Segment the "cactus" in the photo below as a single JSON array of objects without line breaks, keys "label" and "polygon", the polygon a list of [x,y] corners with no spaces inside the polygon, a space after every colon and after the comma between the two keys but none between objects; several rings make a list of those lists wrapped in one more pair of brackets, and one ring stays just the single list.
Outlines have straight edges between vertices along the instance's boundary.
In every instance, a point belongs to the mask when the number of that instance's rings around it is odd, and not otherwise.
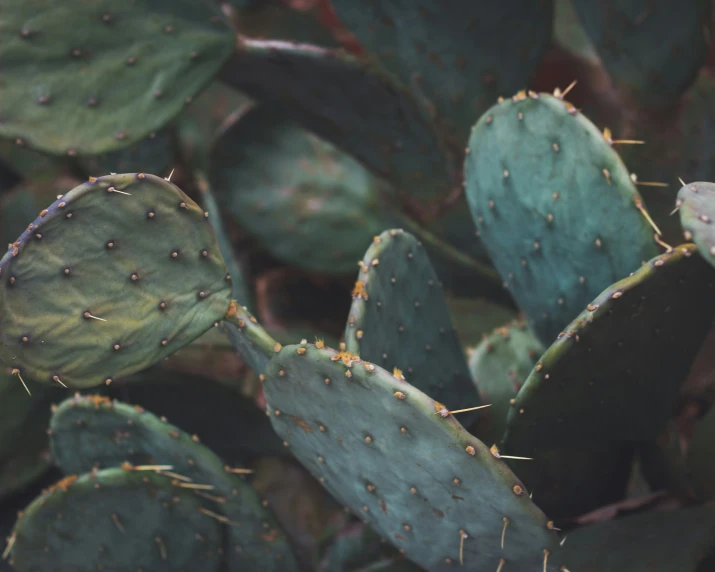
[{"label": "cactus", "polygon": [[655,438],[667,422],[680,387],[715,317],[715,304],[710,293],[715,284],[715,275],[696,253],[696,247],[691,244],[678,247],[651,260],[632,275],[606,288],[564,331],[542,356],[526,380],[509,412],[504,440],[509,451],[531,451],[535,447],[554,447],[613,441],[634,441]]},{"label": "cactus", "polygon": [[75,396],[59,405],[54,413],[50,424],[52,453],[56,461],[66,474],[84,473],[98,467],[118,466],[127,461],[137,465],[167,465],[172,467],[171,474],[181,476],[182,482],[177,486],[195,490],[209,489],[211,496],[205,503],[204,513],[210,512],[221,523],[228,524],[226,544],[224,551],[231,570],[246,567],[264,570],[294,570],[296,565],[282,532],[269,511],[263,507],[257,493],[207,448],[200,444],[198,437],[189,435],[140,408],[94,396],[84,397]]},{"label": "cactus", "polygon": [[715,460],[713,439],[715,435],[715,410],[710,409],[708,413],[700,420],[690,442],[684,464],[687,469],[688,480],[698,498],[710,501],[715,499]]},{"label": "cactus", "polygon": [[465,169],[467,194],[480,236],[508,288],[527,317],[531,326],[543,343],[549,344],[592,298],[610,284],[620,279],[657,254],[657,247],[652,239],[653,231],[639,209],[644,209],[643,202],[618,155],[611,148],[607,136],[602,134],[569,103],[548,94],[520,93],[490,108],[479,120],[471,135]]},{"label": "cactus", "polygon": [[[0,106],[0,136],[49,153],[75,155],[106,153],[139,141],[171,120],[209,81],[232,52],[234,41],[232,31],[215,8],[205,1],[183,0],[141,1],[125,4],[104,0],[89,5],[81,0],[70,0],[59,5],[50,0],[41,0],[29,4],[21,0],[10,0],[3,5],[0,47],[0,66],[3,70],[4,84]],[[42,81],[27,81],[28,74]]]},{"label": "cactus", "polygon": [[177,486],[170,477],[125,466],[85,474],[68,476],[51,487],[24,510],[13,531],[10,556],[13,567],[19,572],[74,570],[78,572],[96,571],[98,567],[104,570],[116,572],[137,569],[167,571],[184,569],[202,572],[217,572],[221,570],[222,524],[202,513],[201,498],[190,489]]},{"label": "cactus", "polygon": [[685,239],[693,242],[697,245],[699,254],[711,265],[715,267],[715,234],[712,229],[713,221],[715,217],[715,184],[707,182],[695,182],[684,186],[679,190],[676,203],[676,209],[678,209]]},{"label": "cactus", "polygon": [[[273,426],[292,452],[333,495],[393,543],[411,560],[430,570],[444,570],[461,561],[472,569],[497,568],[502,557],[515,566],[534,567],[549,559],[550,566],[560,561],[558,539],[545,516],[530,500],[523,485],[490,449],[468,433],[444,407],[402,379],[345,351],[339,353],[316,344],[286,345],[268,364],[264,389]],[[514,523],[506,532],[505,549],[500,548],[504,523]]]}]

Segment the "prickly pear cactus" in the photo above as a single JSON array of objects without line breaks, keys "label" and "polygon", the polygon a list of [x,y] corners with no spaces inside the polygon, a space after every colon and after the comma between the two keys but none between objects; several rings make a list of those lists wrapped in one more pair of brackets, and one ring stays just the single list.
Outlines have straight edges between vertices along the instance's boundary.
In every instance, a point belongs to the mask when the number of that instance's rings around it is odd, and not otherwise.
[{"label": "prickly pear cactus", "polygon": [[198,436],[191,436],[142,409],[96,396],[84,397],[77,396],[63,402],[54,413],[50,425],[53,456],[66,474],[87,472],[96,467],[118,466],[127,461],[137,465],[163,465],[172,467],[171,473],[181,477],[177,486],[199,491],[206,490],[214,497],[204,504],[203,513],[228,526],[225,553],[231,569],[282,570],[295,570],[296,564],[284,535],[269,510],[264,507],[257,493],[214,454],[200,443]]},{"label": "prickly pear cactus", "polygon": [[75,155],[103,153],[131,145],[162,127],[198,94],[233,51],[235,35],[216,7],[206,0],[139,0],[131,2],[69,0],[59,3],[48,0],[6,0],[0,10],[0,66],[3,70],[3,86],[0,92],[0,136],[49,153]]},{"label": "prickly pear cactus", "polygon": [[686,185],[680,189],[677,196],[676,207],[679,211],[684,236],[686,240],[691,240],[697,245],[699,254],[711,265],[715,267],[715,184],[707,182],[694,182]]},{"label": "prickly pear cactus", "polygon": [[632,275],[606,288],[566,329],[541,357],[517,395],[508,415],[508,424],[504,440],[509,453],[572,445],[584,446],[588,442],[635,441],[655,438],[669,419],[679,389],[715,318],[715,271],[698,256],[696,247],[691,244],[678,247],[651,260]]},{"label": "prickly pear cactus", "polygon": [[[468,366],[450,317],[440,282],[422,245],[410,234],[398,229],[391,229],[375,237],[362,260],[353,292],[353,301],[345,331],[347,351],[391,371],[397,367],[412,385],[454,410],[480,406],[479,395],[470,379]],[[476,412],[467,412],[460,418],[467,427],[477,417]]]},{"label": "prickly pear cactus", "polygon": [[78,476],[69,476],[57,483],[36,499],[22,512],[11,537],[10,560],[16,572],[60,571],[93,572],[99,569],[109,572],[137,570],[217,572],[222,570],[223,525],[201,512],[201,498],[190,489],[179,487],[172,478],[129,466],[122,468],[111,468]]},{"label": "prickly pear cactus", "polygon": [[644,204],[623,164],[605,136],[569,103],[551,95],[522,92],[490,108],[478,121],[471,136],[465,166],[466,189],[473,216],[482,240],[505,284],[543,343],[550,344],[568,323],[603,289],[637,269],[641,263],[658,255],[654,232],[640,210]]},{"label": "prickly pear cactus", "polygon": [[199,337],[228,311],[232,286],[213,234],[203,211],[171,182],[152,175],[140,173],[105,176],[88,181],[59,198],[34,221],[0,260],[0,359],[23,375],[41,382],[76,387],[94,386],[139,371]]},{"label": "prickly pear cactus", "polygon": [[558,539],[545,515],[533,504],[523,485],[489,448],[472,436],[438,403],[414,387],[377,366],[348,354],[309,344],[286,346],[268,364],[264,389],[273,426],[292,452],[332,494],[413,561],[431,571],[450,570],[459,563],[474,570],[496,570],[504,560],[517,569],[557,570],[561,563]]}]

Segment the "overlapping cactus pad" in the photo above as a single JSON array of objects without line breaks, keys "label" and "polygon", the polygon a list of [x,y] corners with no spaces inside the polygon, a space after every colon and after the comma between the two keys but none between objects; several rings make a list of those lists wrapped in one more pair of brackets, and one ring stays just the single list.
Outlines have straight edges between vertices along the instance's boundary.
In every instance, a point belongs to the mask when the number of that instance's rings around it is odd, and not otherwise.
[{"label": "overlapping cactus pad", "polygon": [[679,209],[680,219],[686,240],[691,240],[698,246],[698,251],[709,264],[715,266],[715,184],[708,182],[693,182],[682,187],[678,193],[676,205]]},{"label": "overlapping cactus pad", "polygon": [[557,570],[561,564],[558,539],[544,514],[531,502],[528,492],[506,465],[444,410],[444,406],[385,370],[349,354],[307,344],[285,346],[268,365],[264,387],[272,423],[291,451],[318,479],[335,496],[411,559],[430,571],[451,570],[462,561],[467,570],[496,570],[502,560],[514,570]]},{"label": "overlapping cactus pad", "polygon": [[644,205],[624,165],[603,134],[569,103],[552,95],[523,92],[494,106],[481,117],[473,131],[465,164],[465,178],[468,199],[482,240],[502,278],[542,342],[549,344],[592,298],[609,285],[632,272],[658,253],[649,224],[638,208]]},{"label": "overlapping cactus pad", "polygon": [[679,388],[710,328],[715,314],[715,271],[697,255],[696,247],[690,244],[678,247],[651,260],[631,276],[611,285],[592,301],[539,360],[519,392],[509,413],[505,440],[510,452],[557,447],[571,444],[585,447],[587,442],[632,441],[654,439],[670,417]]},{"label": "overlapping cactus pad", "polygon": [[137,0],[132,2],[68,0],[58,3],[51,0],[6,0],[0,9],[0,67],[3,71],[3,85],[0,100],[0,136],[52,153],[73,155],[102,153],[127,146],[164,126],[207,84],[233,50],[233,33],[219,11],[207,0]]},{"label": "overlapping cactus pad", "polygon": [[137,465],[167,465],[172,467],[172,474],[181,476],[179,487],[209,493],[210,497],[201,497],[204,515],[212,516],[227,525],[225,551],[226,558],[231,570],[245,569],[285,571],[295,570],[296,564],[284,535],[271,513],[263,505],[256,491],[224,465],[218,457],[198,442],[198,437],[193,437],[140,408],[97,397],[76,397],[64,401],[57,409],[51,420],[51,440],[53,455],[65,473],[81,473],[90,471],[95,467],[118,466],[127,461]]},{"label": "overlapping cactus pad", "polygon": [[110,175],[91,180],[68,192],[40,214],[0,260],[0,358],[22,374],[42,382],[81,387],[97,385],[140,370],[191,342],[224,316],[229,307],[231,285],[214,236],[204,212],[172,183],[151,174]]},{"label": "overlapping cactus pad", "polygon": [[130,467],[112,468],[83,475],[66,477],[40,496],[24,511],[14,529],[10,559],[16,572],[62,572],[70,570],[77,572],[125,572],[129,570],[172,572],[179,570],[202,572],[219,572],[222,568],[223,531],[221,523],[201,513],[201,498],[189,489],[176,486],[172,478],[149,471],[136,471]]},{"label": "overlapping cactus pad", "polygon": [[[347,350],[367,361],[375,363],[390,371],[398,367],[409,383],[452,409],[463,409],[480,405],[479,396],[469,376],[468,366],[459,341],[452,324],[440,282],[422,245],[412,235],[401,230],[393,229],[376,236],[361,262],[353,295],[353,301],[345,332]],[[460,418],[467,426],[475,417],[475,413],[469,413]]]}]

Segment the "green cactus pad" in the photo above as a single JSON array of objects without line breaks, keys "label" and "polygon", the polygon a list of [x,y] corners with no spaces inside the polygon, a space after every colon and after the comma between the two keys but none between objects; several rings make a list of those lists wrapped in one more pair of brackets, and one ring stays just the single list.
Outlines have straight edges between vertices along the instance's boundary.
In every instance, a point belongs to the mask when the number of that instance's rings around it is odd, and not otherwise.
[{"label": "green cactus pad", "polygon": [[610,441],[633,441],[653,439],[665,427],[679,390],[711,326],[715,312],[715,271],[699,257],[695,246],[691,244],[678,247],[649,261],[632,275],[610,286],[597,296],[543,355],[520,390],[509,413],[505,442],[509,453],[524,454],[533,450],[573,445],[583,448],[588,443],[604,443]]},{"label": "green cactus pad", "polygon": [[653,237],[654,231],[636,206],[643,203],[624,165],[601,133],[570,104],[556,96],[531,93],[519,94],[496,105],[483,115],[474,128],[465,165],[467,197],[483,243],[508,288],[527,317],[531,326],[543,343],[550,344],[567,324],[602,290],[635,270],[658,253]]},{"label": "green cactus pad", "polygon": [[686,240],[691,240],[696,244],[701,255],[710,265],[715,266],[715,184],[708,182],[694,182],[682,187],[678,192],[676,205],[679,209],[680,220]]},{"label": "green cactus pad", "polygon": [[[375,365],[357,360],[354,356],[306,344],[286,346],[269,362],[264,389],[274,427],[292,452],[336,498],[402,551],[409,559],[432,571],[450,570],[459,564],[461,544],[464,566],[476,570],[496,570],[502,557],[517,569],[540,570],[547,550],[549,572],[561,565],[557,535],[550,530],[545,515],[533,504],[522,484],[487,447],[468,433],[453,416],[442,417],[443,406],[412,386]],[[505,516],[510,522],[503,551],[501,539]]]},{"label": "green cactus pad", "polygon": [[376,2],[355,2],[351,0],[331,0],[337,14],[358,40],[382,65],[430,102],[438,119],[448,125],[458,145],[463,146],[467,139],[471,125],[497,98],[524,88],[550,44],[552,27],[553,5],[551,1],[535,0],[485,1],[445,4],[439,0],[380,0]]},{"label": "green cactus pad", "polygon": [[7,0],[0,11],[0,63],[4,81],[0,99],[0,137],[15,139],[24,144],[54,154],[98,154],[126,147],[164,126],[205,86],[233,51],[235,40],[231,28],[216,7],[203,0],[141,0],[130,2],[69,0],[58,3],[51,0]]},{"label": "green cactus pad", "polygon": [[[482,404],[470,378],[468,366],[458,338],[454,329],[439,280],[422,245],[410,234],[394,228],[377,236],[364,255],[353,292],[353,301],[345,331],[347,350],[390,371],[397,367],[410,384],[454,410],[473,407]],[[478,412],[461,413],[460,420],[467,426],[477,418]]]},{"label": "green cactus pad", "polygon": [[230,303],[231,286],[214,235],[202,210],[173,184],[156,176],[141,173],[100,177],[78,186],[46,208],[0,260],[0,358],[23,375],[47,383],[60,383],[70,387],[91,387],[143,369],[194,340],[224,316]]},{"label": "green cactus pad", "polygon": [[373,236],[389,226],[389,220],[383,213],[378,195],[381,183],[353,158],[269,108],[259,107],[250,110],[224,131],[215,143],[211,157],[210,179],[220,205],[277,258],[297,267],[326,274],[342,274],[351,273]]},{"label": "green cactus pad", "polygon": [[223,500],[206,502],[207,508],[229,520],[226,554],[233,569],[278,570],[294,570],[296,566],[290,549],[282,532],[268,509],[264,508],[256,491],[236,475],[229,472],[221,460],[193,437],[140,408],[94,396],[86,397],[75,396],[59,405],[51,419],[51,445],[54,458],[65,473],[86,472],[95,467],[117,466],[126,461],[139,465],[171,465],[172,472],[190,478],[193,484],[213,486],[209,494]]},{"label": "green cactus pad", "polygon": [[232,304],[224,322],[221,324],[235,350],[254,371],[261,374],[275,352],[280,348],[280,344],[270,336],[245,307],[240,306],[236,304]]},{"label": "green cactus pad", "polygon": [[170,478],[148,471],[137,471],[114,468],[79,476],[70,476],[57,483],[32,502],[23,512],[14,529],[11,562],[16,572],[62,572],[71,570],[75,572],[123,572],[140,569],[161,572],[188,570],[199,572],[217,572],[222,570],[222,524],[202,513],[201,498],[188,489],[174,486]]},{"label": "green cactus pad", "polygon": [[446,300],[450,312],[451,318],[463,347],[467,348],[478,344],[495,329],[517,318],[517,313],[514,309],[493,301],[487,298],[474,298],[449,296]]},{"label": "green cactus pad", "polygon": [[104,173],[148,172],[169,175],[172,169],[174,138],[173,130],[167,128],[155,133],[151,133],[145,138],[128,147],[96,156],[78,158],[77,162],[84,173],[89,176],[94,176]]},{"label": "green cactus pad", "polygon": [[[694,572],[702,570],[697,566],[712,550],[715,540],[715,509],[712,505],[676,510],[649,511],[645,513],[604,522],[580,528],[570,533],[564,545],[564,556],[571,564],[569,569],[578,572],[622,572],[626,570],[656,572]],[[712,568],[702,568],[703,572]]]},{"label": "green cactus pad", "polygon": [[221,79],[233,87],[260,101],[273,106],[316,134],[359,160],[365,166],[412,195],[424,198],[443,195],[451,190],[456,165],[448,165],[446,151],[436,132],[427,109],[410,91],[376,65],[346,54],[342,51],[274,41],[244,40],[229,63],[221,70]]},{"label": "green cactus pad", "polygon": [[523,321],[515,321],[496,330],[482,341],[469,356],[469,367],[472,378],[479,391],[482,402],[492,404],[480,417],[477,427],[473,428],[474,434],[487,445],[500,444],[505,429],[507,415],[511,407],[510,402],[515,397],[544,350],[543,346]]},{"label": "green cactus pad", "polygon": [[595,2],[591,0],[572,0],[581,22],[615,85],[623,89],[640,106],[663,106],[676,101],[694,81],[698,71],[705,62],[708,56],[711,12],[711,1],[706,0],[608,0]]}]

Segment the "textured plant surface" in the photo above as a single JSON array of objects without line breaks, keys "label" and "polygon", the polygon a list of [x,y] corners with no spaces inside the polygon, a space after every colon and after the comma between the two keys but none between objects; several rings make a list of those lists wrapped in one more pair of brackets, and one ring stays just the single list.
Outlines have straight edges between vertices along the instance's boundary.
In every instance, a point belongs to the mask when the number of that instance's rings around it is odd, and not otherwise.
[{"label": "textured plant surface", "polygon": [[711,0],[481,0],[469,3],[428,0],[7,0],[0,3],[0,242],[8,248],[0,257],[0,535],[6,539],[0,572],[193,571],[377,572],[710,572],[715,569],[715,162],[715,56]]}]

